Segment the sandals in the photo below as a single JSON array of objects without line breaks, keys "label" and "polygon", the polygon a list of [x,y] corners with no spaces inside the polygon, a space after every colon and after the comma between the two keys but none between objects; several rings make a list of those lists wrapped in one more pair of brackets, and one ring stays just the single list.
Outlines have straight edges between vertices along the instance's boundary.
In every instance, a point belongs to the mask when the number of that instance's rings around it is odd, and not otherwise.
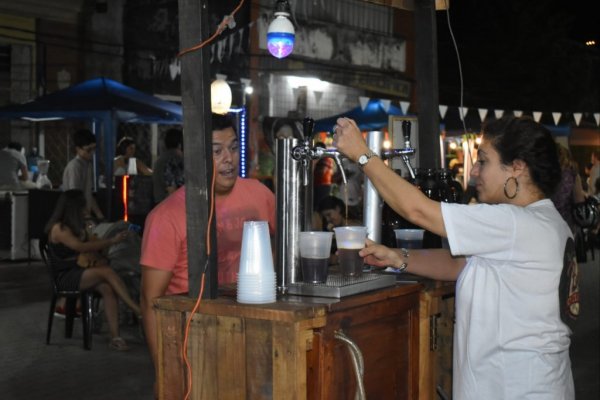
[{"label": "sandals", "polygon": [[130,349],[130,348],[122,337],[115,337],[110,340],[109,344],[109,348],[116,351],[126,351]]}]

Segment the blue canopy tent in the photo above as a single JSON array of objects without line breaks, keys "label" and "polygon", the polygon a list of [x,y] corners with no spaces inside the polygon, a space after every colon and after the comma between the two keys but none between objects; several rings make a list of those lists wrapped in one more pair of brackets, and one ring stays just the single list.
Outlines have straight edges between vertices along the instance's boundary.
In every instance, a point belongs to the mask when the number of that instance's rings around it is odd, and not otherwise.
[{"label": "blue canopy tent", "polygon": [[315,121],[315,132],[331,131],[338,118],[343,117],[347,117],[355,120],[359,127],[363,131],[368,131],[379,130],[388,125],[388,118],[390,115],[403,116],[405,115],[400,108],[390,104],[388,110],[386,111],[381,100],[377,99],[371,99],[367,104],[364,110],[359,106],[344,113]]},{"label": "blue canopy tent", "polygon": [[[19,105],[12,105],[0,108],[0,118],[7,119],[24,119],[35,122],[63,119],[89,120],[92,124],[92,129],[96,135],[102,128],[105,166],[105,175],[109,178],[112,174],[117,127],[118,122],[136,123],[182,124],[182,109],[180,105],[163,100],[106,78],[95,78],[56,92],[42,96],[30,102]],[[110,196],[108,196],[108,208],[110,211]]]}]

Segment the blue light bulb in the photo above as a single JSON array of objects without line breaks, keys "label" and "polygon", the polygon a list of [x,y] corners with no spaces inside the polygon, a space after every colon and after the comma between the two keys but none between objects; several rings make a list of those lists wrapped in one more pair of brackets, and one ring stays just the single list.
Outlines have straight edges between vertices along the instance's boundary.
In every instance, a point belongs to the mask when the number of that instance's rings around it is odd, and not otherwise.
[{"label": "blue light bulb", "polygon": [[276,12],[274,20],[269,25],[267,33],[267,48],[272,55],[277,58],[283,58],[292,53],[295,39],[295,31],[293,26],[287,17],[289,14],[281,12]]},{"label": "blue light bulb", "polygon": [[294,34],[278,32],[267,33],[267,46],[269,51],[274,57],[281,58],[287,57],[293,51],[295,36]]}]

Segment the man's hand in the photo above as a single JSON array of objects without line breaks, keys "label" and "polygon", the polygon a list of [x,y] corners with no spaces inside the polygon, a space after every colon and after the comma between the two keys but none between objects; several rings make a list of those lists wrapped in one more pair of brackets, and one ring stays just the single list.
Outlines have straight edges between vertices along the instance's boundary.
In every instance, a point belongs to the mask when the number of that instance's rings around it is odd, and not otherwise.
[{"label": "man's hand", "polygon": [[402,258],[398,250],[399,249],[392,249],[380,244],[378,244],[370,240],[367,240],[367,246],[361,250],[360,249],[359,255],[364,258],[364,263],[377,267],[384,268],[389,266],[396,267],[402,265]]}]

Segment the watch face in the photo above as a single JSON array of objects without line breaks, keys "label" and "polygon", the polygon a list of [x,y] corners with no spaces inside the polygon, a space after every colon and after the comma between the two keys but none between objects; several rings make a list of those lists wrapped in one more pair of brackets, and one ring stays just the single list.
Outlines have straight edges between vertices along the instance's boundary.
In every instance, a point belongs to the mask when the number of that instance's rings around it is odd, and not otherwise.
[{"label": "watch face", "polygon": [[361,165],[365,165],[367,163],[368,159],[368,157],[364,154],[359,157],[358,162]]}]

